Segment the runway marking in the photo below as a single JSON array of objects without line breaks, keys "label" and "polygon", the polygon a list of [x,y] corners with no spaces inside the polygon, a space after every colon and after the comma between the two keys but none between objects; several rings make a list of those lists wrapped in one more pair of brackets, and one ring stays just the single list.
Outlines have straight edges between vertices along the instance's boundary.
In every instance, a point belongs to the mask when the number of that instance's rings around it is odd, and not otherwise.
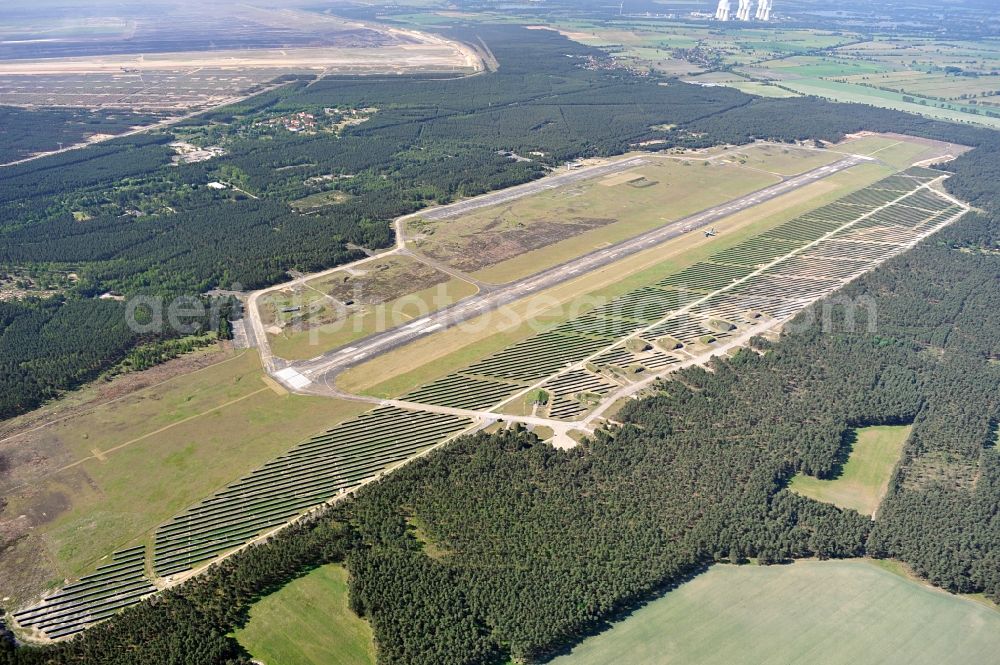
[{"label": "runway marking", "polygon": [[275,373],[275,377],[289,386],[294,390],[299,390],[309,385],[312,381],[295,369],[296,368],[289,367]]}]

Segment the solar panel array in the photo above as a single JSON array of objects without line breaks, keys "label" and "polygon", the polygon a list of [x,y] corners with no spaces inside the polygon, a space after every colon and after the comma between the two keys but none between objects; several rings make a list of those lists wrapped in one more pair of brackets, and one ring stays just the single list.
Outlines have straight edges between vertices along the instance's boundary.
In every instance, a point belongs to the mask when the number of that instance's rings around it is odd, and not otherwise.
[{"label": "solar panel array", "polygon": [[15,613],[15,618],[21,626],[36,629],[52,639],[69,636],[82,631],[87,627],[118,612],[124,608],[137,603],[146,596],[157,590],[145,573],[145,547],[139,546],[115,552],[112,556],[112,562],[98,567],[93,574],[85,576],[44,599],[41,603]]},{"label": "solar panel array", "polygon": [[384,407],[365,413],[305,442],[177,516],[156,531],[153,568],[160,577],[177,573],[243,544],[266,530],[280,525],[304,511],[358,485],[392,465],[469,427],[471,420],[457,416]]}]

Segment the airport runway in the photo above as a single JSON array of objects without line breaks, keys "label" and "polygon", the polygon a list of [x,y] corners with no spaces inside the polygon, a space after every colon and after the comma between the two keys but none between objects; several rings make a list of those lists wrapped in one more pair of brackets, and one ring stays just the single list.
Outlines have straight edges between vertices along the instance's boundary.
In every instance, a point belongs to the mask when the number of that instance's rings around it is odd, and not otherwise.
[{"label": "airport runway", "polygon": [[[724,218],[873,159],[861,156],[851,156],[835,163],[821,167],[721,205],[679,220],[641,235],[593,252],[537,274],[502,286],[396,328],[373,334],[346,347],[329,352],[313,359],[289,364],[272,375],[291,389],[300,392],[332,390],[332,379],[342,371],[425,337],[616,262],[690,232],[696,232]],[[567,181],[550,185],[551,178],[540,189],[565,185]],[[496,204],[497,200],[481,204],[478,198],[472,208]],[[592,168],[586,177],[594,177]]]}]

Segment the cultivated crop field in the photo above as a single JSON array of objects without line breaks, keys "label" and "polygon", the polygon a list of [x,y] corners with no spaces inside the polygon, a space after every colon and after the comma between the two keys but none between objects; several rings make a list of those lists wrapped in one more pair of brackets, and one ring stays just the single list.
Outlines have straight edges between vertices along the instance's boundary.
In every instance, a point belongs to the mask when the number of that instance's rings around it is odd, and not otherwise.
[{"label": "cultivated crop field", "polygon": [[941,663],[986,663],[1000,650],[1000,612],[894,574],[865,561],[801,561],[790,565],[761,567],[719,565],[639,609],[597,636],[588,638],[567,655],[552,660],[550,665],[611,665],[627,652],[628,662],[637,665],[778,662],[793,665],[853,665],[864,662],[897,665],[937,665]]},{"label": "cultivated crop field", "polygon": [[820,55],[807,55],[763,61],[734,72],[758,81],[770,82],[789,93],[812,94],[840,101],[866,103],[958,122],[970,122],[992,126],[1000,126],[1000,78],[996,75],[1000,64],[1000,44],[993,42],[945,42],[914,38],[910,39],[877,37],[874,40],[827,50]]},{"label": "cultivated crop field", "polygon": [[[709,26],[665,21],[634,20],[615,21],[613,27],[585,21],[555,21],[552,26],[571,39],[593,46],[607,49],[616,60],[638,69],[649,69],[680,76],[698,72],[709,66],[738,65],[825,48],[836,47],[853,41],[852,35],[821,30],[795,29],[736,29],[719,30]],[[683,53],[695,49],[695,53]]]},{"label": "cultivated crop field", "polygon": [[840,31],[765,29],[729,26],[723,30],[696,24],[646,20],[618,21],[611,27],[584,21],[553,21],[551,27],[573,40],[604,49],[617,63],[638,70],[653,70],[702,84],[730,86],[751,94],[773,97],[815,95],[843,102],[865,103],[956,122],[967,122],[1000,127],[1000,87],[997,72],[1000,67],[1000,42],[993,40],[969,41],[876,35],[872,37]]}]

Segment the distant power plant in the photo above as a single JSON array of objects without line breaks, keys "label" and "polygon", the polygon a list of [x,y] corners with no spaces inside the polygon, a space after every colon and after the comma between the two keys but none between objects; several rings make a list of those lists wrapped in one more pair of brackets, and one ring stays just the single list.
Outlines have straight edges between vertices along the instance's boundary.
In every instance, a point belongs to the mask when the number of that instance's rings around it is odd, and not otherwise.
[{"label": "distant power plant", "polygon": [[740,0],[739,4],[739,8],[737,12],[737,20],[742,21],[750,21],[751,0]]},{"label": "distant power plant", "polygon": [[[757,8],[753,18],[760,21],[769,21],[773,4],[773,0],[757,0]],[[729,21],[732,16],[732,9],[731,0],[719,0],[715,18],[720,21]],[[751,21],[751,12],[753,0],[739,0],[738,8],[735,16],[736,20],[743,21]]]}]

